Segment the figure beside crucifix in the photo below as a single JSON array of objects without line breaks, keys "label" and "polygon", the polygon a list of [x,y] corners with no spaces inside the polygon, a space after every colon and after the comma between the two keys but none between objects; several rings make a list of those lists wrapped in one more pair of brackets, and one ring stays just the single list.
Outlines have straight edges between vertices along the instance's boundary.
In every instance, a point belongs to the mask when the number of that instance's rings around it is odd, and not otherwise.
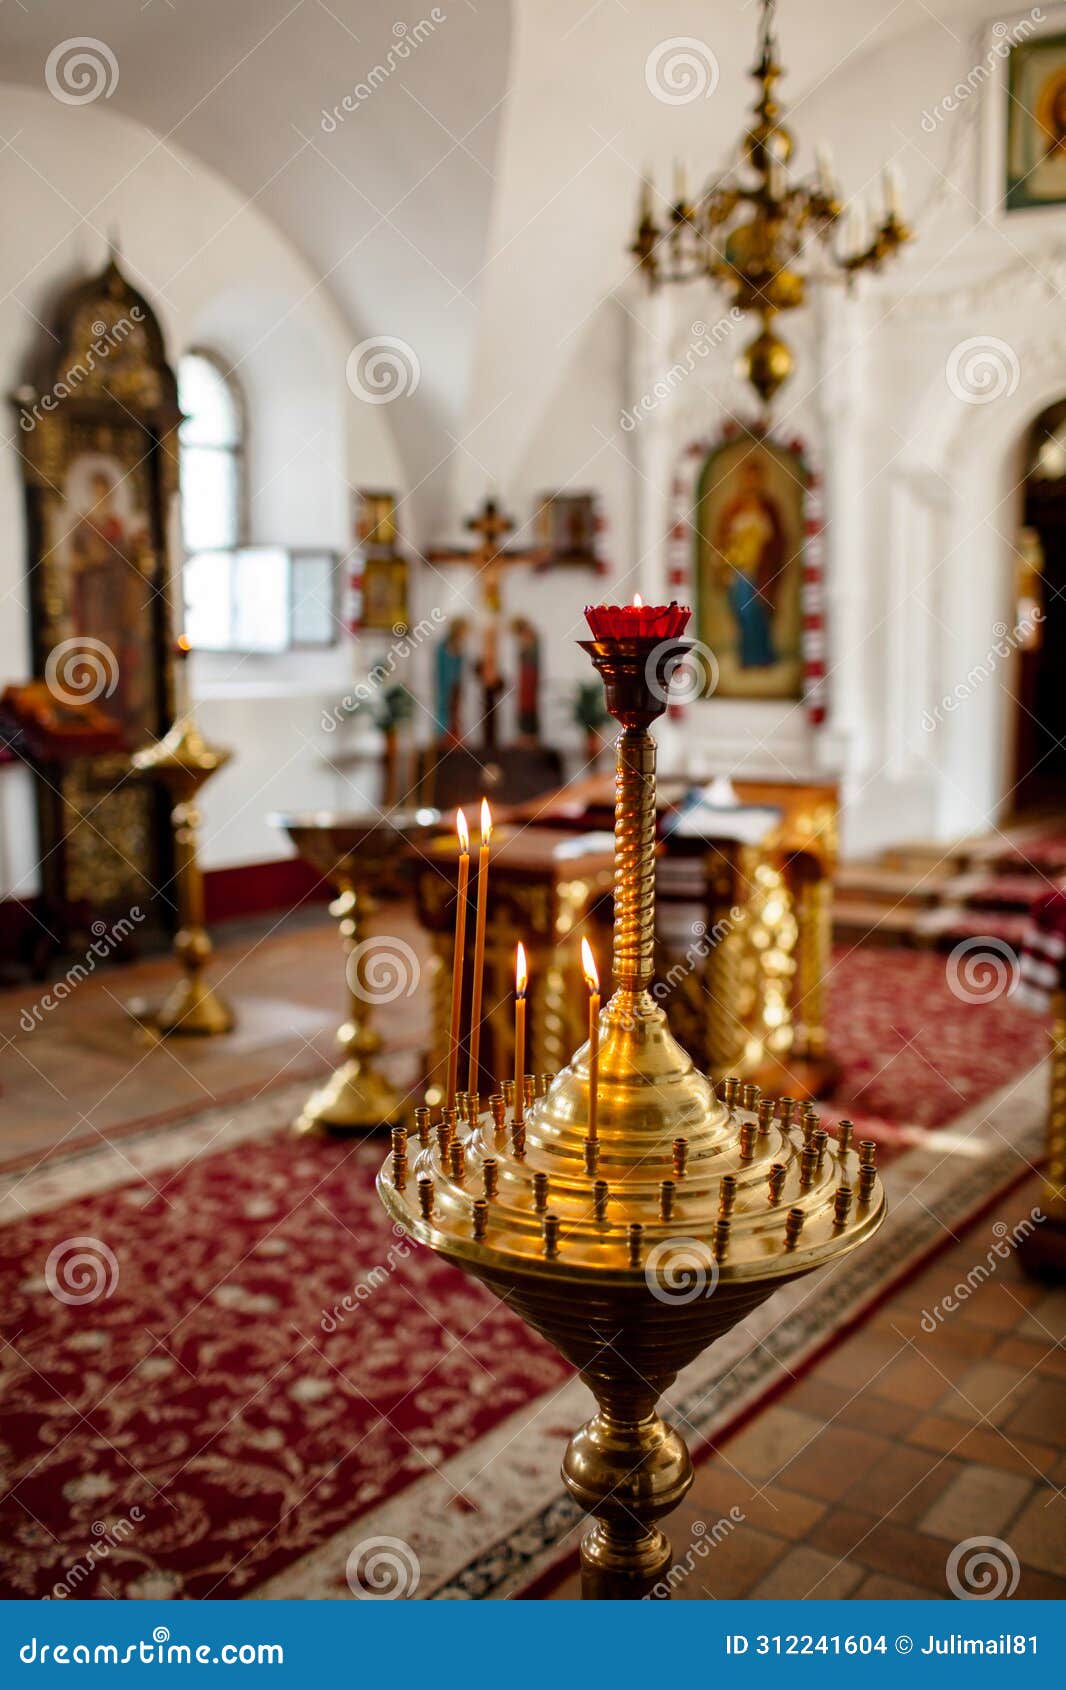
[{"label": "figure beside crucifix", "polygon": [[[501,636],[504,630],[502,593],[504,569],[515,564],[537,564],[542,558],[541,551],[504,547],[505,538],[515,525],[491,496],[477,515],[467,519],[465,527],[479,538],[471,549],[433,549],[427,554],[430,562],[447,565],[462,564],[475,568],[481,591],[483,617],[480,626],[480,650],[473,666],[481,692],[480,730],[483,749],[496,750],[499,739],[499,708],[507,687],[501,656]],[[457,621],[449,627],[438,648],[436,718],[440,732],[455,742],[463,739],[460,706],[466,623]],[[539,732],[539,639],[527,617],[514,618],[509,629],[517,640],[519,672],[517,676],[519,730],[523,737],[536,739]]]}]

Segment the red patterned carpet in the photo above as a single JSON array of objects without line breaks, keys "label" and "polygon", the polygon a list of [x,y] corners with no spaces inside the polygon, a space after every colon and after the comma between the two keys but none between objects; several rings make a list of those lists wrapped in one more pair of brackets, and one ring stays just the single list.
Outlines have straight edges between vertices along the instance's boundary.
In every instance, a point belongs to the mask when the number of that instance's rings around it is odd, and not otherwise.
[{"label": "red patterned carpet", "polygon": [[[83,1151],[6,1193],[0,1257],[4,1340],[0,1355],[5,1493],[0,1504],[0,1590],[7,1596],[232,1596],[246,1594],[428,1475],[446,1480],[452,1515],[477,1507],[442,1469],[513,1416],[568,1380],[564,1365],[488,1294],[391,1231],[371,1189],[384,1147],[297,1143],[279,1130],[287,1105],[262,1101],[223,1112],[186,1145],[175,1127],[124,1142],[145,1176],[133,1178],[128,1161],[106,1179],[94,1171],[102,1153]],[[1044,1053],[1045,1029],[1004,999],[980,1005],[963,1002],[948,989],[944,957],[878,949],[839,957],[831,984],[833,1044],[845,1065],[838,1108],[891,1141],[919,1140],[1031,1065]],[[258,1110],[257,1124],[241,1125],[241,1110]],[[341,1577],[331,1574],[334,1594],[348,1594]]]}]

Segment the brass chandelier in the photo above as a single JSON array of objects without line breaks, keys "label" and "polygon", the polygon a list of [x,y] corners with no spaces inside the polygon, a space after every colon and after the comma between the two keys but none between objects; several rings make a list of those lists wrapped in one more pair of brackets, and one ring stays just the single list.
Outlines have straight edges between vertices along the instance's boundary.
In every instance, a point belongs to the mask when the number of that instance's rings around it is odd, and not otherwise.
[{"label": "brass chandelier", "polygon": [[775,0],[762,0],[758,59],[751,72],[758,89],[751,125],[741,141],[738,173],[713,180],[694,201],[688,198],[680,172],[666,227],[655,223],[650,182],[642,191],[632,252],[651,287],[709,276],[722,286],[734,307],[756,314],[761,328],[743,352],[739,368],[767,407],[795,365],[791,349],[773,328],[777,314],[804,305],[808,281],[849,280],[860,271],[878,269],[912,236],[900,213],[898,178],[890,166],[884,174],[886,208],[869,235],[861,209],[854,212],[844,241],[838,237],[844,210],[827,149],[819,149],[815,180],[806,183],[789,177],[796,139],[783,120],[774,89],[783,72],[775,36]]}]

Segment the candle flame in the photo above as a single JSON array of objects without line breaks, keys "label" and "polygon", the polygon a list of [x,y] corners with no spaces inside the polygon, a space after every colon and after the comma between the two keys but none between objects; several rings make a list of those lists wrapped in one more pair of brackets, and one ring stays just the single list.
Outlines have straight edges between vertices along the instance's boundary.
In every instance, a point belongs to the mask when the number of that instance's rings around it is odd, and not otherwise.
[{"label": "candle flame", "polygon": [[522,943],[518,942],[516,949],[516,995],[521,998],[525,998],[528,982],[528,973],[525,950]]},{"label": "candle flame", "polygon": [[459,843],[460,851],[463,855],[469,852],[469,830],[463,810],[459,809],[456,814],[456,827]]},{"label": "candle flame", "polygon": [[178,649],[183,653],[188,653],[191,648],[190,642],[186,635],[182,634],[178,636],[176,643]]},{"label": "candle flame", "polygon": [[492,822],[491,813],[487,799],[483,798],[481,805],[480,827],[481,839],[484,844],[489,844],[492,836]]},{"label": "candle flame", "polygon": [[594,956],[587,938],[582,938],[581,945],[581,951],[582,965],[585,979],[590,991],[599,992],[599,978]]},{"label": "candle flame", "polygon": [[638,592],[634,592],[632,603],[632,607],[637,608],[643,608],[643,600],[641,594]]}]

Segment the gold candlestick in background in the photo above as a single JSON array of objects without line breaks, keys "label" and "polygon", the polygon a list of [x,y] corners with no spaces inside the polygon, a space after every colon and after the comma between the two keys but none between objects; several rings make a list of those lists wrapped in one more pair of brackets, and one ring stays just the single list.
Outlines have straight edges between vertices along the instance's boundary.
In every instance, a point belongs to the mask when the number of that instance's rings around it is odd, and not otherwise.
[{"label": "gold candlestick in background", "polygon": [[198,861],[197,836],[202,817],[195,801],[204,783],[230,760],[231,751],[205,742],[190,711],[183,667],[190,649],[184,636],[177,643],[180,715],[164,738],[134,754],[131,765],[140,774],[158,781],[170,798],[175,854],[175,873],[179,926],[174,941],[174,953],[183,975],[156,1010],[138,1000],[127,1005],[130,1014],[149,1031],[160,1036],[211,1036],[229,1032],[235,1023],[232,1010],[206,981],[206,967],[214,950],[204,925],[203,875]]},{"label": "gold candlestick in background", "polygon": [[597,1140],[597,1128],[599,1072],[599,1026],[600,998],[598,973],[592,951],[587,939],[583,937],[581,943],[582,964],[589,991],[588,1018],[588,1049],[589,1097],[587,1137],[591,1140]]},{"label": "gold candlestick in background", "polygon": [[689,613],[676,607],[590,609],[591,640],[582,643],[605,682],[608,708],[623,726],[616,754],[614,993],[604,1011],[599,1058],[598,1137],[589,1144],[590,1050],[584,1045],[522,1119],[521,1061],[516,1061],[515,1103],[509,1118],[501,1084],[477,1119],[457,1133],[462,1153],[445,1155],[436,1140],[405,1154],[402,1145],[378,1176],[378,1190],[391,1216],[422,1243],[483,1281],[576,1366],[597,1400],[597,1412],[569,1441],[562,1472],[571,1494],[593,1518],[581,1545],[585,1597],[635,1598],[664,1591],[672,1551],[657,1522],[682,1500],[693,1479],[685,1442],[659,1415],[656,1405],[682,1368],[783,1284],[850,1252],[877,1229],[885,1213],[871,1142],[852,1148],[850,1129],[833,1142],[811,1119],[793,1125],[792,1108],[745,1091],[745,1109],[736,1108],[738,1084],[726,1081],[721,1098],[669,1032],[664,1011],[652,995],[655,885],[655,745],[648,728],[666,708],[671,675],[688,648],[681,638]]},{"label": "gold candlestick in background", "polygon": [[455,1107],[459,1051],[466,912],[469,876],[469,834],[464,813],[460,808],[456,816],[456,825],[459,848],[457,907],[453,964],[452,994],[446,1101],[449,1107]]},{"label": "gold candlestick in background", "polygon": [[483,799],[481,804],[475,936],[474,970],[472,986],[468,1092],[475,1096],[480,1090],[479,1066],[487,903],[489,870],[489,853],[492,834],[491,812],[487,800]]},{"label": "gold candlestick in background", "polygon": [[525,1108],[524,1097],[525,1038],[526,1022],[526,998],[528,983],[528,971],[524,946],[520,941],[516,949],[515,1026],[515,1054],[514,1077],[515,1096],[514,1119],[517,1125],[523,1125]]},{"label": "gold candlestick in background", "polygon": [[405,942],[367,934],[366,923],[376,913],[378,896],[397,896],[403,888],[404,847],[430,830],[416,812],[392,811],[342,815],[325,812],[274,814],[267,819],[284,830],[304,861],[332,886],[335,894],[328,911],[338,922],[345,960],[346,1014],[335,1035],[343,1058],[326,1082],[314,1088],[294,1121],[294,1131],[302,1136],[359,1135],[396,1126],[409,1114],[405,1092],[375,1065],[383,1042],[372,1021],[375,1003],[411,996],[419,963]]}]

